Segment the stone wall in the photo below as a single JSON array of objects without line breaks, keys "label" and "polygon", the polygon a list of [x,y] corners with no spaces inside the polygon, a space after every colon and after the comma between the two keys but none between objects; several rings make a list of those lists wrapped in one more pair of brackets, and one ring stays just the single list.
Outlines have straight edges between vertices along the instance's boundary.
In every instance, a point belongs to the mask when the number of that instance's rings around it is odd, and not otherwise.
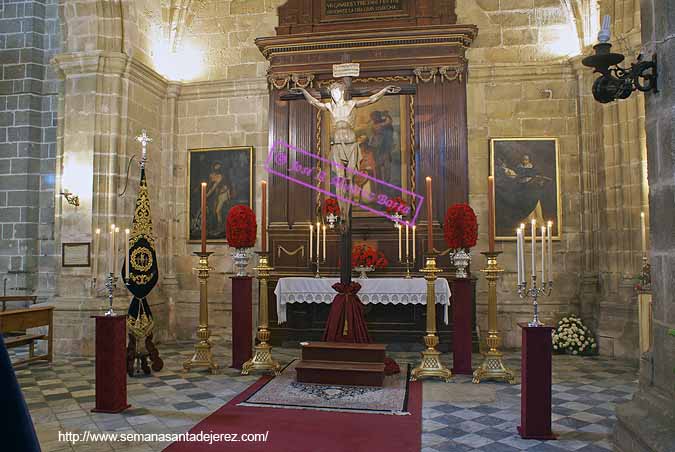
[{"label": "stone wall", "polygon": [[653,349],[640,357],[640,389],[631,402],[617,407],[617,424],[615,432],[615,443],[618,451],[651,451],[664,452],[672,449],[675,439],[675,390],[673,370],[675,366],[675,337],[668,336],[669,329],[675,328],[675,302],[673,296],[675,289],[675,207],[675,164],[673,157],[675,138],[675,43],[672,38],[675,31],[675,6],[671,0],[646,0],[642,2],[642,38],[646,55],[656,54],[658,62],[659,92],[646,95],[646,133],[649,170],[649,202],[652,221],[650,232],[651,243],[650,254],[652,267],[653,325]]},{"label": "stone wall", "polygon": [[[105,230],[110,222],[128,226],[137,189],[138,167],[132,164],[129,187],[124,196],[118,196],[124,185],[127,160],[141,149],[134,139],[144,127],[154,139],[149,148],[148,172],[161,275],[160,284],[151,297],[161,338],[194,338],[197,317],[198,288],[194,270],[196,245],[187,243],[187,161],[188,149],[253,145],[256,157],[255,186],[266,176],[262,167],[267,147],[267,64],[253,43],[256,37],[273,35],[279,0],[214,0],[194,2],[182,15],[159,1],[117,2],[86,0],[62,3],[63,53],[55,60],[65,81],[60,110],[56,188],[80,180],[82,206],[76,210],[59,200],[56,206],[56,235],[63,241],[89,241],[97,227]],[[646,205],[643,117],[641,96],[603,107],[590,98],[592,71],[580,65],[580,52],[588,53],[597,33],[599,12],[593,1],[528,0],[524,1],[458,0],[458,21],[479,25],[479,37],[468,52],[469,68],[468,89],[470,200],[481,219],[487,217],[486,190],[490,137],[556,137],[559,141],[559,167],[563,228],[561,240],[554,243],[557,261],[553,296],[541,301],[544,320],[552,322],[567,312],[579,313],[602,336],[601,353],[635,357],[637,328],[632,302],[632,279],[639,269],[639,213]],[[67,331],[59,351],[90,353],[82,343],[92,332],[81,326],[83,318],[101,308],[102,297],[91,289],[92,269],[60,269],[56,283],[59,318]],[[507,347],[518,347],[521,339],[516,323],[530,318],[532,307],[515,296],[514,243],[498,243],[505,274],[499,284],[500,325]],[[211,318],[217,343],[226,344],[230,329],[230,250],[224,245],[215,245],[210,283]],[[639,47],[639,15],[626,0],[607,0],[603,10],[622,10],[623,15],[614,19],[620,50],[629,54]],[[484,280],[479,277],[478,304],[479,324],[486,329],[486,298]],[[485,220],[481,222],[478,251],[486,248]],[[122,310],[129,298],[120,288],[116,300]],[[484,265],[477,251],[473,267]]]},{"label": "stone wall", "polygon": [[36,294],[45,297],[53,287],[58,252],[55,248],[54,235],[54,173],[56,153],[56,123],[57,99],[60,83],[48,61],[60,48],[60,39],[57,0],[5,2],[0,10],[0,220],[2,230],[0,241],[0,278],[6,281],[8,294]]},{"label": "stone wall", "polygon": [[[268,95],[266,80],[258,78],[250,80],[193,83],[182,87],[178,99],[174,184],[176,203],[176,230],[175,265],[181,296],[176,305],[176,313],[182,319],[191,319],[176,326],[176,335],[180,338],[193,337],[195,333],[194,327],[198,314],[198,282],[192,270],[196,259],[192,253],[198,249],[198,244],[189,244],[187,230],[187,191],[188,151],[192,149],[239,146],[250,146],[254,148],[255,164],[254,173],[255,187],[260,187],[260,181],[266,179],[263,163],[266,156],[268,139],[267,129]],[[231,249],[224,244],[215,244],[210,247],[215,253],[209,261],[215,269],[209,282],[209,306],[214,312],[210,315],[217,340],[229,341],[231,324],[231,283],[230,278],[232,270]],[[259,188],[256,188],[256,200],[255,211],[260,212]]]},{"label": "stone wall", "polygon": [[[578,152],[578,127],[576,97],[577,88],[573,72],[568,64],[501,66],[474,65],[470,63],[468,91],[470,201],[479,218],[479,241],[474,252],[474,268],[482,268],[486,262],[477,252],[487,249],[487,222],[481,219],[487,218],[487,180],[489,165],[489,139],[509,137],[557,137],[558,151],[562,229],[561,240],[554,242],[554,290],[551,296],[540,300],[542,320],[546,323],[556,321],[564,314],[578,311],[582,245],[580,220],[581,204]],[[497,242],[497,250],[504,251],[498,260],[505,271],[498,284],[498,312],[499,326],[505,347],[519,347],[521,334],[516,322],[529,321],[532,317],[532,306],[519,298],[516,292],[515,255],[515,242]],[[478,276],[477,312],[481,331],[487,331],[487,288],[483,277]]]}]

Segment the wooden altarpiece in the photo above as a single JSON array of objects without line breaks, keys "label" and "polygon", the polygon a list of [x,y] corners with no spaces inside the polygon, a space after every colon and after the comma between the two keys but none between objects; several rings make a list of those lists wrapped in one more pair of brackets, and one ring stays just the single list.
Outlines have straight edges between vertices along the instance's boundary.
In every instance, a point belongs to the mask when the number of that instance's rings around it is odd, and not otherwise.
[{"label": "wooden altarpiece", "polygon": [[[410,190],[424,195],[424,177],[433,177],[435,248],[444,254],[438,264],[447,271],[440,275],[451,280],[450,265],[442,235],[443,215],[451,204],[468,201],[468,175],[466,93],[467,64],[465,53],[477,34],[477,26],[456,24],[454,0],[290,0],[279,8],[278,36],[258,38],[255,43],[270,63],[268,75],[270,93],[269,114],[269,143],[282,142],[328,157],[327,120],[300,96],[288,92],[293,87],[302,87],[328,98],[327,86],[332,82],[333,65],[343,62],[346,54],[360,66],[360,76],[353,80],[353,88],[362,92],[379,89],[387,85],[399,85],[402,106],[401,143],[410,150],[401,166],[406,170],[400,181]],[[312,276],[314,269],[308,258],[308,234],[310,222],[317,222],[324,196],[284,178],[269,174],[269,239],[274,277],[270,279],[269,296],[273,340],[278,343],[320,339],[329,308],[326,304],[289,304],[287,324],[276,326],[275,280],[284,276]],[[377,343],[419,343],[425,332],[425,306],[366,304],[366,315],[371,335]],[[352,233],[354,243],[365,242],[384,252],[389,262],[387,269],[377,274],[391,276],[404,275],[404,268],[398,261],[398,234],[392,222],[383,217],[355,214]],[[328,256],[321,273],[338,276],[339,233],[328,234]],[[452,339],[452,326],[439,323],[440,348],[447,349]],[[288,167],[295,161],[306,166],[316,163],[305,155],[288,150]],[[428,220],[423,212],[418,219],[417,250],[424,250],[422,238]],[[415,270],[422,264],[422,253],[418,252]]]}]

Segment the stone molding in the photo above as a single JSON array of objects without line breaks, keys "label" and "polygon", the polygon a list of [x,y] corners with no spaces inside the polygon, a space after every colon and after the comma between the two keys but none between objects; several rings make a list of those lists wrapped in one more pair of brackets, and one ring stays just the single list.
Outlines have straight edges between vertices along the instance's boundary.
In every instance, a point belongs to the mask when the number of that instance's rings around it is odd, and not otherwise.
[{"label": "stone molding", "polygon": [[56,55],[51,61],[58,69],[63,78],[72,78],[96,75],[111,75],[125,77],[132,81],[137,82],[154,94],[163,98],[167,93],[167,88],[170,82],[155,71],[135,58],[124,53],[95,50],[97,51],[63,53]]},{"label": "stone molding", "polygon": [[547,81],[559,79],[571,79],[575,78],[575,74],[570,64],[566,62],[556,63],[528,64],[494,64],[490,65],[480,64],[472,64],[469,61],[469,70],[468,83],[484,83],[494,81],[512,81],[517,82],[539,80],[543,80]]},{"label": "stone molding", "polygon": [[208,99],[232,97],[255,96],[269,95],[268,83],[265,77],[259,77],[246,80],[241,80],[233,81],[227,80],[200,82],[184,83],[180,84],[180,90],[179,101],[185,100]]}]

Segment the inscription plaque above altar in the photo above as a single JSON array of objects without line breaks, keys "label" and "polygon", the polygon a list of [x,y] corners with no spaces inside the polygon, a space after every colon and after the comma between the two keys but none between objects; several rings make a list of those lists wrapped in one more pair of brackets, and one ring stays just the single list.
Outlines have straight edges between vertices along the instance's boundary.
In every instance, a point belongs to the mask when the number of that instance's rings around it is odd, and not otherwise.
[{"label": "inscription plaque above altar", "polygon": [[406,27],[456,24],[455,5],[456,0],[289,0],[278,8],[279,20],[279,25],[276,29],[278,36],[333,31],[344,32],[348,30],[387,30],[397,27]]},{"label": "inscription plaque above altar", "polygon": [[342,20],[347,18],[354,19],[362,18],[365,19],[371,19],[375,17],[408,15],[408,0],[323,0],[321,12],[321,21],[328,21],[337,19]]}]

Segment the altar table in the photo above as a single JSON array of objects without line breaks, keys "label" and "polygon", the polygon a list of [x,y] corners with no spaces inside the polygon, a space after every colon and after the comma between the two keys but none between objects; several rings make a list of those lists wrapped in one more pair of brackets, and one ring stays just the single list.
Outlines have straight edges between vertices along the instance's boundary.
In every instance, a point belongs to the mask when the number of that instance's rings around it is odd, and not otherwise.
[{"label": "altar table", "polygon": [[[426,304],[426,280],[422,278],[369,278],[365,279],[355,278],[353,282],[358,282],[362,287],[358,294],[362,304]],[[339,282],[339,278],[289,277],[279,279],[274,292],[276,296],[277,316],[279,324],[286,322],[287,303],[318,303],[331,304],[337,292],[331,286]],[[450,302],[450,289],[448,281],[444,278],[437,278],[435,285],[436,304],[443,305],[444,309],[444,324],[448,324],[448,309]]]}]

